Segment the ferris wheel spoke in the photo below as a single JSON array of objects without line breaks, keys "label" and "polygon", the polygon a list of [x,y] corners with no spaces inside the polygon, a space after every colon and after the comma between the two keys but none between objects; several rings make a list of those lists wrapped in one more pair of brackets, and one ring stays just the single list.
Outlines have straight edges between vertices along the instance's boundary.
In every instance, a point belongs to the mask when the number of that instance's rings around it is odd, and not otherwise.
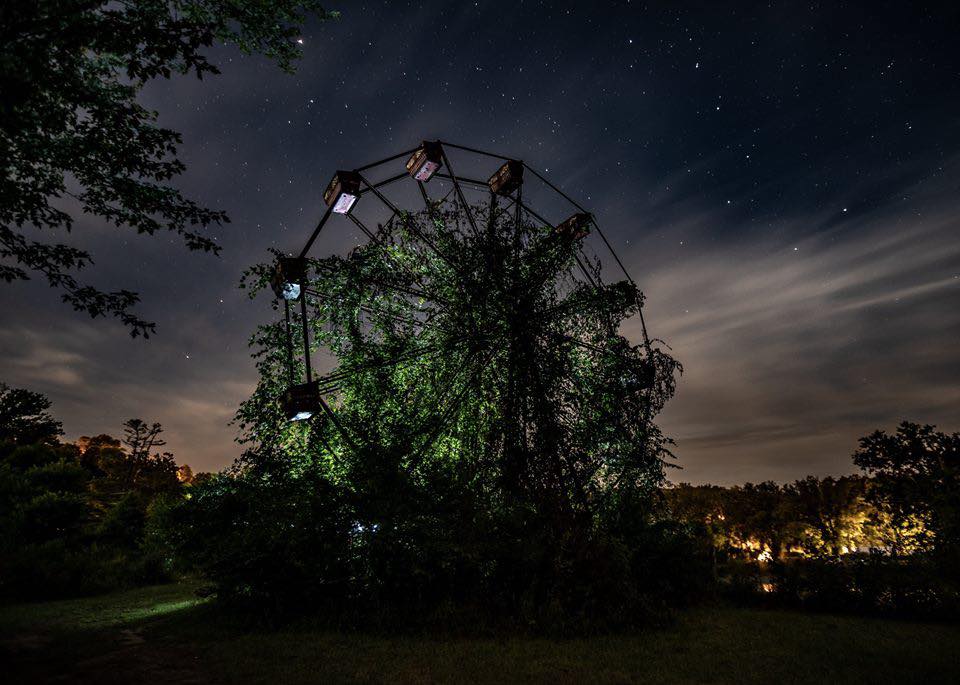
[{"label": "ferris wheel spoke", "polygon": [[[322,379],[318,379],[322,394],[329,394],[341,390],[341,386],[336,384],[359,371],[366,371],[412,360],[427,353],[435,353],[446,349],[438,346],[432,350],[421,350],[412,355],[405,355],[379,364],[367,365],[359,369],[332,374]],[[360,452],[357,442],[344,425],[335,412],[323,398],[319,397],[319,403],[323,411],[351,449],[356,453]],[[450,416],[457,411],[469,386],[465,386],[449,406],[449,408],[419,451],[421,452],[433,444],[449,420]],[[443,392],[442,403],[449,399],[450,392],[469,365],[465,364],[460,366]],[[336,457],[334,450],[327,444],[329,451]]]},{"label": "ferris wheel spoke", "polygon": [[415,349],[405,351],[394,357],[365,364],[356,365],[332,373],[317,380],[323,383],[334,383],[342,381],[357,374],[399,364],[405,362],[444,351],[450,346],[454,346],[469,340],[465,335],[448,341],[442,344],[438,342],[420,346]]},{"label": "ferris wheel spoke", "polygon": [[[407,472],[412,472],[420,463],[425,453],[438,439],[453,417],[460,409],[466,397],[467,393],[493,356],[492,351],[485,356],[484,362],[475,369],[469,380],[463,384],[463,386],[449,404],[446,410],[441,413],[427,439],[412,455],[407,467]],[[463,365],[457,375],[463,375],[459,372],[466,371],[468,365]]]},{"label": "ferris wheel spoke", "polygon": [[[421,321],[414,318],[406,317],[402,315],[388,312],[379,311],[367,305],[360,304],[358,310],[369,314],[390,319],[394,322],[413,326],[422,325]],[[319,301],[331,307],[341,303],[333,301],[333,299],[313,290],[306,290],[306,294]],[[321,309],[322,307],[315,303],[311,303],[314,309]]]},{"label": "ferris wheel spoke", "polygon": [[430,198],[422,181],[417,180],[417,185],[424,203],[426,209],[431,217],[433,219],[433,207]]},{"label": "ferris wheel spoke", "polygon": [[324,213],[299,254],[299,258],[305,258],[313,244],[319,235],[322,229],[332,214],[332,206],[328,206]]},{"label": "ferris wheel spoke", "polygon": [[[584,262],[587,258],[581,243],[574,246],[574,258],[581,272],[589,284],[593,287],[598,287],[603,284],[598,274],[594,275],[586,268]],[[519,194],[516,198],[507,196],[509,203],[508,208],[512,205],[518,207],[524,211],[527,215],[532,217],[546,227],[556,230],[555,226],[523,202]]]},{"label": "ferris wheel spoke", "polygon": [[479,190],[489,191],[489,183],[481,180],[463,177],[461,176],[455,177],[450,174],[445,174],[441,172],[437,172],[435,176],[452,182],[455,180],[460,184],[471,186]]},{"label": "ferris wheel spoke", "polygon": [[[437,248],[435,244],[424,234],[407,220],[403,223],[407,229],[412,229],[415,234],[443,260],[453,269],[457,270],[456,266],[450,258]],[[405,219],[404,213],[391,201],[387,198],[373,185],[362,175],[360,175],[360,181],[370,189],[395,215]]]},{"label": "ferris wheel spoke", "polygon": [[459,183],[456,177],[452,164],[441,146],[441,156],[449,171],[449,177],[453,184],[461,204],[471,226],[475,237],[479,235],[476,223],[471,211],[469,205],[466,201]]},{"label": "ferris wheel spoke", "polygon": [[[403,271],[415,282],[419,285],[423,285],[422,278],[413,272],[409,267],[398,261],[390,252],[387,245],[378,234],[374,234],[365,224],[352,214],[347,215],[369,239],[383,250],[388,259]],[[394,216],[392,216],[387,225],[392,228],[391,226]]]}]

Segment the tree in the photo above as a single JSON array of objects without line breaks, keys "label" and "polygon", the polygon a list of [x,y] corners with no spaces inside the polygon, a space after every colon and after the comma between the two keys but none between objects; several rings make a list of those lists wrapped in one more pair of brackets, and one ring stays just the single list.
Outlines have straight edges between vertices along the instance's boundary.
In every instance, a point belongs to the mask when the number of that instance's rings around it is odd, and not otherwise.
[{"label": "tree", "polygon": [[853,551],[865,543],[864,526],[867,519],[867,511],[864,500],[865,486],[863,479],[858,477],[826,478],[821,479],[809,476],[788,487],[794,502],[797,519],[814,531],[816,539],[812,545],[814,553],[838,556],[845,550]]},{"label": "tree", "polygon": [[220,72],[205,53],[215,41],[236,44],[242,51],[263,53],[289,72],[300,51],[296,38],[309,14],[324,19],[332,17],[314,0],[33,0],[0,3],[0,167],[0,259],[0,281],[27,280],[33,271],[62,293],[63,301],[93,317],[109,314],[122,320],[133,336],[150,334],[155,326],[132,313],[139,296],[127,289],[108,293],[80,283],[72,273],[92,263],[92,256],[84,249],[27,237],[28,229],[70,231],[79,212],[148,235],[167,230],[180,236],[188,249],[219,253],[217,242],[197,231],[228,220],[225,212],[204,208],[168,183],[185,169],[176,155],[181,135],[157,125],[157,114],[136,102],[139,91],[149,80],[193,72],[198,78]]},{"label": "tree", "polygon": [[187,464],[181,464],[177,470],[177,477],[179,482],[185,485],[189,485],[193,484],[194,476],[192,468]]},{"label": "tree", "polygon": [[129,419],[123,424],[124,436],[122,442],[127,448],[131,457],[136,460],[148,457],[155,448],[165,446],[167,442],[159,436],[163,431],[161,424],[156,422],[150,425],[140,419]]},{"label": "tree", "polygon": [[50,400],[42,394],[23,389],[11,388],[0,382],[0,443],[6,442],[21,445],[40,443],[52,445],[57,444],[63,432],[61,423],[53,418],[47,411],[51,405]]},{"label": "tree", "polygon": [[[257,329],[252,341],[261,377],[255,393],[237,412],[249,449],[235,467],[236,478],[193,487],[186,508],[195,510],[192,551],[217,534],[209,522],[228,519],[237,544],[211,546],[202,563],[224,588],[242,587],[281,604],[303,605],[305,597],[328,595],[385,605],[426,608],[446,602],[481,605],[505,612],[529,611],[534,623],[550,611],[623,623],[639,620],[655,592],[659,602],[692,566],[684,531],[657,518],[669,442],[652,421],[673,393],[680,365],[656,343],[634,345],[619,333],[619,324],[640,309],[643,297],[630,281],[604,283],[594,260],[582,264],[579,240],[503,207],[495,197],[466,213],[461,203],[451,199],[429,202],[426,211],[396,214],[369,243],[344,256],[309,261],[306,315],[293,315],[293,337],[331,350],[340,368],[323,386],[337,391],[329,412],[317,410],[309,419],[292,423],[281,405],[285,389],[305,372],[302,360],[289,361],[285,318]],[[254,293],[268,286],[271,266],[261,265],[249,271],[245,284]],[[325,545],[344,557],[319,561],[311,555]],[[333,532],[300,551],[311,530]]]},{"label": "tree", "polygon": [[[334,461],[348,478],[391,478],[408,485],[428,472],[443,473],[453,469],[495,486],[508,500],[535,508],[560,531],[597,514],[601,507],[634,489],[649,497],[663,482],[668,443],[651,420],[673,394],[679,363],[655,346],[634,345],[618,333],[617,325],[640,309],[643,297],[629,281],[602,284],[597,270],[577,281],[578,241],[561,237],[550,227],[517,219],[513,211],[483,205],[472,207],[472,220],[484,230],[471,231],[460,204],[447,200],[396,218],[370,243],[354,250],[347,258],[331,257],[311,264],[310,291],[323,294],[310,300],[311,317],[296,324],[308,327],[313,345],[328,347],[339,360],[337,420],[290,425],[277,402],[291,379],[283,321],[258,330],[261,381],[253,398],[243,404],[238,416],[252,442],[291,453],[283,468]],[[262,266],[250,272],[254,289],[265,287],[270,269]]]},{"label": "tree", "polygon": [[788,545],[796,540],[798,533],[792,499],[786,491],[773,481],[766,481],[758,484],[748,483],[741,487],[730,488],[725,495],[724,511],[726,515],[726,524],[739,546],[758,546],[760,558],[767,552],[774,559],[780,558]]},{"label": "tree", "polygon": [[60,424],[47,413],[50,403],[43,395],[24,390],[10,390],[4,386],[0,395],[0,545],[0,596],[17,598],[63,596],[115,589],[118,582],[148,582],[162,580],[164,551],[146,544],[146,531],[152,514],[183,495],[172,454],[156,452],[164,445],[161,426],[133,418],[125,423],[124,442],[105,434],[77,439],[77,444],[59,443]]},{"label": "tree", "polygon": [[854,463],[874,478],[867,496],[889,520],[893,535],[893,552],[902,553],[910,548],[931,544],[941,552],[951,551],[955,554],[960,547],[960,433],[946,434],[929,425],[921,425],[904,421],[892,435],[880,430],[860,439],[858,448],[853,455]]},{"label": "tree", "polygon": [[104,511],[115,505],[125,497],[134,493],[144,510],[149,499],[159,493],[178,491],[177,463],[170,452],[159,453],[154,450],[167,445],[161,436],[163,429],[160,423],[149,424],[140,419],[129,419],[124,424],[123,448],[105,446],[99,450],[96,466],[101,475],[92,485]]},{"label": "tree", "polygon": [[728,527],[723,505],[726,492],[723,487],[706,484],[694,486],[688,483],[681,483],[665,490],[673,515],[688,525],[701,529],[706,536],[710,546],[712,574],[716,582],[718,574],[717,565],[717,549],[729,544]]}]

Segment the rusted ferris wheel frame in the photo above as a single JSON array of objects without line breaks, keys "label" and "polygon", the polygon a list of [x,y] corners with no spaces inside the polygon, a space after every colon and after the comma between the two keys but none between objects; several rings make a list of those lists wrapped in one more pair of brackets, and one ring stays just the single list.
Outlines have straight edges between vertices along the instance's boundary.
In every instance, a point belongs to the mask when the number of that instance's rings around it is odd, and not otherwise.
[{"label": "rusted ferris wheel frame", "polygon": [[[420,145],[351,170],[337,170],[323,195],[327,208],[296,257],[280,257],[274,268],[272,285],[277,298],[283,301],[284,323],[289,385],[282,402],[286,418],[295,421],[321,414],[328,418],[350,447],[356,448],[355,440],[344,427],[323,396],[340,391],[340,383],[350,372],[339,370],[314,380],[309,337],[307,295],[322,300],[322,294],[310,289],[307,277],[307,257],[322,230],[334,214],[345,215],[373,243],[380,243],[378,235],[351,212],[364,195],[371,194],[392,213],[388,223],[403,216],[402,210],[382,193],[381,189],[410,178],[416,183],[428,212],[432,213],[436,207],[424,186],[434,177],[451,183],[455,206],[461,207],[474,234],[479,232],[473,210],[464,193],[464,187],[488,191],[492,209],[501,197],[507,202],[505,210],[514,209],[518,240],[523,213],[577,243],[573,258],[590,286],[598,287],[599,274],[592,274],[585,264],[580,242],[593,228],[629,283],[636,287],[636,283],[597,222],[596,217],[527,163],[499,154],[445,141],[423,141]],[[522,191],[526,170],[575,209],[576,213],[558,224],[552,224],[523,202]],[[446,152],[448,148],[496,160],[502,163],[487,181],[457,175]],[[302,341],[305,381],[298,384],[295,374],[295,348],[290,308],[299,299],[302,321]],[[372,183],[365,173],[406,158],[405,171]],[[456,271],[455,262],[408,222],[406,226],[440,259]],[[437,350],[422,349],[408,352],[374,366],[386,366],[436,353]],[[648,360],[651,355],[651,344],[641,306],[638,306],[643,341]],[[420,298],[426,294],[407,290],[404,294]],[[442,416],[452,413],[454,407],[447,407]],[[432,434],[439,434],[441,426],[430,429]],[[426,444],[417,449],[418,454],[423,452]],[[456,404],[463,399],[461,392]]]}]

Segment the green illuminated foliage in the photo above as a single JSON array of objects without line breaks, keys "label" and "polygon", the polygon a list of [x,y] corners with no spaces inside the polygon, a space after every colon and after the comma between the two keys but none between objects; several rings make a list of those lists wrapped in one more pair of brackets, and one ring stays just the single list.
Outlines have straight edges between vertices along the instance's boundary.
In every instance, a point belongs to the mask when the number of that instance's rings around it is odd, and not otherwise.
[{"label": "green illuminated foliage", "polygon": [[[349,255],[310,260],[305,320],[297,302],[291,308],[292,346],[287,337],[281,312],[277,323],[259,327],[252,340],[261,380],[236,416],[249,450],[236,464],[232,479],[198,490],[191,523],[214,535],[205,525],[227,501],[243,500],[244,522],[236,534],[282,546],[287,555],[269,554],[276,571],[258,575],[226,547],[219,553],[209,549],[202,565],[234,596],[269,597],[293,605],[289,592],[320,596],[322,588],[283,582],[305,565],[326,574],[307,550],[295,551],[310,538],[313,483],[337,503],[335,537],[312,542],[339,549],[356,607],[379,601],[395,610],[413,605],[433,611],[482,601],[488,610],[563,625],[567,620],[626,623],[643,619],[651,588],[639,577],[680,572],[674,561],[689,558],[682,536],[653,526],[669,443],[652,420],[672,394],[679,365],[656,345],[634,345],[618,332],[621,322],[638,312],[643,298],[630,282],[600,283],[600,266],[581,255],[577,244],[500,207],[473,207],[476,232],[460,206],[442,201],[419,213],[398,215]],[[331,415],[319,411],[308,421],[287,422],[279,403],[286,387],[303,381],[303,328],[308,331],[314,368],[332,357],[336,366],[325,378]],[[253,297],[269,284],[270,265],[250,268],[243,283]],[[648,562],[655,548],[671,560],[653,570]]]}]

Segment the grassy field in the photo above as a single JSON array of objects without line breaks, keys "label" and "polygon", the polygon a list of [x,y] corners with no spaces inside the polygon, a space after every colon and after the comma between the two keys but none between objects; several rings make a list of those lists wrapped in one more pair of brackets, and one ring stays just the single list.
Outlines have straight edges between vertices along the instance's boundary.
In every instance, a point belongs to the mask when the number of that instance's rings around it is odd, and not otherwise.
[{"label": "grassy field", "polygon": [[357,683],[512,682],[535,683],[960,683],[960,627],[776,611],[713,607],[684,612],[673,627],[630,635],[585,639],[556,640],[509,636],[500,639],[401,637],[333,633],[301,627],[275,631],[242,631],[196,597],[190,584],[146,588],[102,597],[0,608],[0,649],[9,683],[50,682],[93,683]]}]

